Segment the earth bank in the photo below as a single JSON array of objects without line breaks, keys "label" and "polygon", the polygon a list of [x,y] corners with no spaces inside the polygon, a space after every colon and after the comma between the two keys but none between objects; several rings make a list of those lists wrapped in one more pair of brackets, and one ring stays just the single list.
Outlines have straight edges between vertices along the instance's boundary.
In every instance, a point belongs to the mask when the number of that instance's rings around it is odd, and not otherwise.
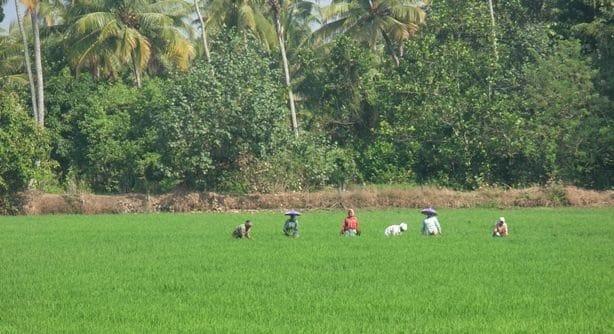
[{"label": "earth bank", "polygon": [[143,194],[99,195],[88,193],[60,194],[52,194],[30,191],[20,194],[20,203],[17,214],[29,215],[52,214],[92,214],[115,213],[168,212],[186,212],[213,211],[226,212],[252,210],[318,209],[323,210],[353,207],[360,208],[419,208],[432,206],[438,208],[491,207],[495,208],[522,207],[553,207],[562,206],[585,207],[607,207],[614,206],[614,191],[593,191],[567,186],[551,185],[551,186],[517,189],[487,188],[469,192],[457,191],[445,188],[429,187],[396,188],[392,187],[362,187],[345,191],[332,190],[313,192],[279,193],[273,194],[246,194],[238,195],[207,192],[192,192],[178,191],[167,194],[151,196]]}]

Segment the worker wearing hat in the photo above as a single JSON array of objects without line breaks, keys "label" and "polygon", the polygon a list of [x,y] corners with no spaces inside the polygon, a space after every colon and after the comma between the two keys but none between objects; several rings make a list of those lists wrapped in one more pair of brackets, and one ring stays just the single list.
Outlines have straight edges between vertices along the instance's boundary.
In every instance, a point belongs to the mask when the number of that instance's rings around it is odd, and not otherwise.
[{"label": "worker wearing hat", "polygon": [[295,210],[290,210],[285,213],[285,215],[289,216],[289,217],[285,222],[282,230],[285,235],[291,237],[297,238],[299,235],[299,223],[297,218],[300,214],[301,213]]},{"label": "worker wearing hat", "polygon": [[427,216],[423,221],[421,230],[422,234],[429,236],[436,236],[442,234],[441,228],[437,216],[437,212],[432,208],[427,208],[420,211]]}]

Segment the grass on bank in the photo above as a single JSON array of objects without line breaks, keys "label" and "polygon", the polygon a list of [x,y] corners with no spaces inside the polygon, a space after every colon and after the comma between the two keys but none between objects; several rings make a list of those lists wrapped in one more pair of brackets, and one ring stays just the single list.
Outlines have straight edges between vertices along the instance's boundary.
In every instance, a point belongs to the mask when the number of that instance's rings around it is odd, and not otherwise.
[{"label": "grass on bank", "polygon": [[[614,208],[590,209],[439,209],[444,236],[436,239],[419,236],[420,213],[416,210],[384,210],[362,211],[357,208],[364,235],[354,239],[340,238],[338,233],[345,211],[302,213],[300,239],[283,238],[280,230],[285,218],[282,213],[188,214],[143,214],[129,215],[0,217],[0,333],[165,333],[174,332],[273,333],[278,332],[367,333],[603,333],[614,332],[614,251]],[[230,237],[232,228],[246,219],[254,221],[253,240],[235,240]],[[493,240],[489,232],[497,217],[504,215],[510,224],[511,237]],[[398,238],[384,238],[383,228],[402,221],[409,223],[409,232]]]}]

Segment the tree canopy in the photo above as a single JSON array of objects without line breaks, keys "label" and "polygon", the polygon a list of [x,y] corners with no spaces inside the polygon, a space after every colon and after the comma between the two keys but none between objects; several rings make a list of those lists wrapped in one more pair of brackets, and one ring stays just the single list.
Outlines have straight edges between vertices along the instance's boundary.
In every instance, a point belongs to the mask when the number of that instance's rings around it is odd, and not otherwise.
[{"label": "tree canopy", "polygon": [[[614,112],[613,63],[614,4],[604,0],[492,0],[398,1],[335,0],[325,4],[295,0],[227,0],[191,1],[171,0],[80,0],[61,2],[28,0],[22,23],[0,36],[0,121],[0,134],[14,139],[0,150],[0,190],[6,194],[31,187],[68,189],[75,186],[100,193],[161,192],[182,189],[240,192],[300,191],[358,183],[387,184],[433,184],[461,189],[474,189],[487,186],[519,187],[558,182],[596,189],[614,188]],[[33,75],[28,59],[35,59]]]}]

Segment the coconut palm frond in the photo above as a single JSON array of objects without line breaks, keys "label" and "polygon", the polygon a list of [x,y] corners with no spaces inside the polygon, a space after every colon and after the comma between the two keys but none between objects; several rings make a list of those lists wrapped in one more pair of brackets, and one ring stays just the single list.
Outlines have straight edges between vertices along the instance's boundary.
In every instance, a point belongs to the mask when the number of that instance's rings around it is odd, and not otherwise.
[{"label": "coconut palm frond", "polygon": [[115,17],[113,14],[100,12],[96,12],[85,15],[75,22],[73,29],[77,34],[82,34],[100,30],[107,25],[110,21],[114,21]]},{"label": "coconut palm frond", "polygon": [[174,22],[172,18],[164,14],[160,13],[142,13],[138,18],[140,25],[139,29],[147,31],[148,30],[157,30],[166,27],[171,27]]},{"label": "coconut palm frond", "polygon": [[313,33],[318,42],[328,42],[338,35],[343,34],[350,36],[354,39],[367,42],[372,49],[376,49],[377,45],[385,43],[388,51],[398,65],[399,57],[395,53],[396,46],[402,45],[404,41],[413,36],[426,19],[425,9],[431,1],[410,2],[403,0],[357,0],[349,3],[334,1],[329,5],[322,8],[322,18],[323,26]]},{"label": "coconut palm frond", "polygon": [[345,14],[349,12],[352,8],[355,8],[355,4],[343,2],[339,3],[332,3],[329,5],[322,8],[321,13],[322,20],[324,24],[331,23],[345,16]]},{"label": "coconut palm frond", "polygon": [[175,64],[179,69],[183,70],[187,70],[189,66],[191,60],[195,57],[196,53],[194,46],[192,44],[185,41],[180,41],[170,46],[164,56],[169,60],[171,64]]},{"label": "coconut palm frond", "polygon": [[257,36],[265,45],[269,50],[279,45],[278,44],[275,29],[271,23],[267,18],[259,14],[255,16],[257,30],[255,32]]},{"label": "coconut palm frond", "polygon": [[70,50],[70,58],[79,71],[82,66],[90,67],[96,73],[101,67],[110,75],[114,76],[121,67],[129,66],[134,72],[136,84],[140,85],[140,74],[150,66],[151,73],[156,71],[156,64],[161,63],[153,58],[171,55],[168,59],[180,68],[185,68],[192,59],[195,51],[187,37],[193,35],[193,30],[185,19],[191,14],[190,4],[180,0],[149,1],[145,0],[91,0],[81,2],[73,12],[81,14],[71,26],[70,42],[76,46]]},{"label": "coconut palm frond", "polygon": [[324,25],[314,32],[314,36],[316,36],[316,41],[320,43],[327,43],[331,41],[336,35],[340,34],[345,33],[347,25],[345,23],[346,19],[340,19],[333,22]]}]

